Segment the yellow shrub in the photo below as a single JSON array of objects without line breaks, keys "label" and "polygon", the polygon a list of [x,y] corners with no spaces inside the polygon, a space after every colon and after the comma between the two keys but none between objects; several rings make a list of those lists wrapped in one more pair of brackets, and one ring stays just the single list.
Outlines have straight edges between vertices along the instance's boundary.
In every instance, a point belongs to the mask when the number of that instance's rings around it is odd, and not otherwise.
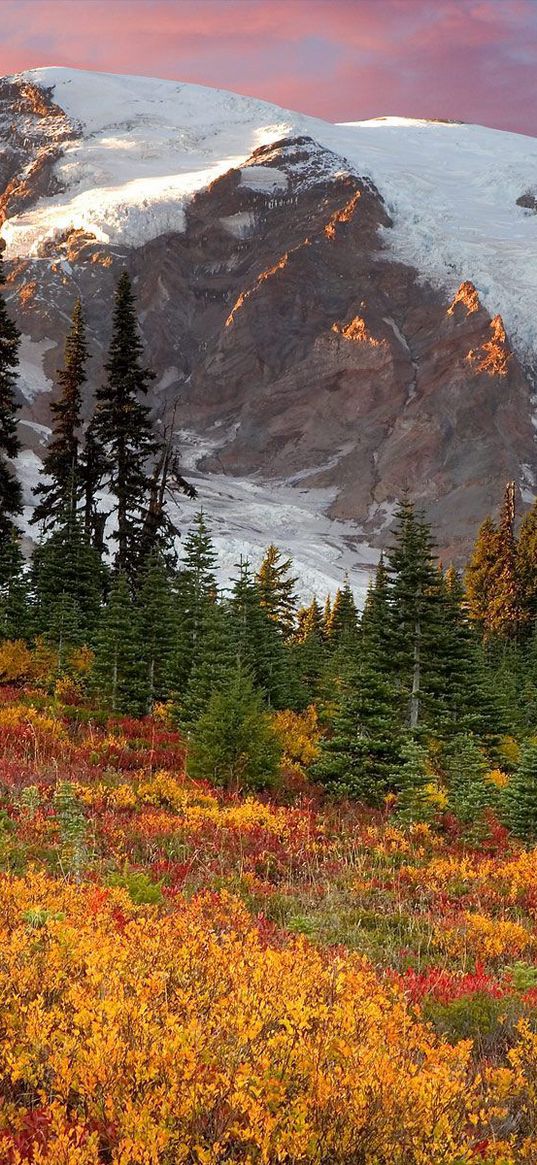
[{"label": "yellow shrub", "polygon": [[283,763],[290,762],[306,768],[318,757],[320,735],[317,712],[313,704],[300,714],[288,710],[275,713],[273,717],[273,724],[282,746],[283,752]]},{"label": "yellow shrub", "polygon": [[[111,1160],[128,1165],[211,1163],[329,1162],[338,1165],[360,1158],[369,1164],[433,1165],[470,1157],[480,1119],[468,1041],[451,1048],[410,1015],[402,995],[382,985],[358,956],[325,956],[303,939],[292,939],[282,948],[267,947],[242,905],[228,894],[184,901],[172,915],[133,906],[124,891],[70,885],[30,874],[25,880],[5,879],[0,900],[0,996],[3,1002],[0,1061],[5,1121],[18,1125],[34,1105],[33,1097],[46,1097],[54,1122],[51,1137],[37,1150],[39,1165],[98,1165],[99,1153],[91,1132],[106,1123],[114,1143]],[[30,911],[39,918],[39,935],[26,919]]]},{"label": "yellow shrub", "polygon": [[7,640],[0,645],[0,682],[14,682],[26,679],[32,674],[32,654],[23,641],[19,640],[11,641]]}]

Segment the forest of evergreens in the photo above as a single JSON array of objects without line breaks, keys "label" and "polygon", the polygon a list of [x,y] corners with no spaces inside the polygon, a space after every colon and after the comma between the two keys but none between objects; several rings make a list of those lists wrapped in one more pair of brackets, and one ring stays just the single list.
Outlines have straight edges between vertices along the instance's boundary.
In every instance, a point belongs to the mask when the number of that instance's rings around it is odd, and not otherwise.
[{"label": "forest of evergreens", "polygon": [[[315,710],[322,743],[309,775],[332,795],[353,798],[377,808],[393,797],[400,820],[430,820],[436,812],[430,776],[438,773],[447,790],[446,809],[474,833],[491,812],[530,841],[537,833],[537,504],[517,524],[514,484],[508,483],[498,523],[486,517],[464,572],[439,563],[427,521],[407,497],[401,497],[391,543],[380,560],[360,615],[347,577],[334,596],[299,607],[292,563],[272,544],[257,571],[243,559],[228,590],[220,593],[209,519],[180,470],[171,430],[154,423],[146,397],[154,374],[144,364],[132,286],[126,273],[118,283],[103,381],[88,412],[83,400],[90,359],[81,302],[75,303],[52,410],[53,426],[35,499],[35,546],[29,560],[24,557],[16,522],[23,506],[15,465],[18,451],[16,388],[19,336],[2,298],[0,307],[0,681],[72,684],[97,711],[143,716],[162,703],[187,741],[189,773],[230,788],[266,788],[277,782],[281,752],[269,717],[273,712]],[[188,535],[179,542],[167,502],[184,493]],[[490,770],[515,771],[507,793],[484,777]]]}]

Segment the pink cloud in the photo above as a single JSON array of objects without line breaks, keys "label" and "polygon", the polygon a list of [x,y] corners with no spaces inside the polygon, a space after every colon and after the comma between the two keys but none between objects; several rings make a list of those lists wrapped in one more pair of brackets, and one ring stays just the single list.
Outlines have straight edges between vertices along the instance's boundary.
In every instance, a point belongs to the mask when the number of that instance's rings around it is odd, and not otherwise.
[{"label": "pink cloud", "polygon": [[0,72],[7,73],[44,64],[60,64],[99,70],[149,74],[229,88],[334,120],[368,117],[387,111],[412,116],[440,116],[471,121],[537,134],[537,4],[532,0],[192,0],[3,0]]}]

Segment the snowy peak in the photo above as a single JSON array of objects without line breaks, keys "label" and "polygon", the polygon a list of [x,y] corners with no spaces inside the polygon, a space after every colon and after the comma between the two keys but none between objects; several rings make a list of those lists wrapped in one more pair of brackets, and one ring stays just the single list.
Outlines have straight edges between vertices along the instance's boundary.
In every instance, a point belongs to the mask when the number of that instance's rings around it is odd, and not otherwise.
[{"label": "snowy peak", "polygon": [[[83,230],[102,243],[122,247],[139,246],[165,232],[185,230],[184,210],[194,195],[230,169],[240,167],[255,151],[287,138],[310,137],[343,167],[370,178],[384,198],[393,223],[382,240],[395,258],[413,265],[435,286],[453,294],[462,281],[471,279],[490,315],[501,314],[508,332],[520,355],[529,360],[537,346],[537,319],[533,307],[537,294],[537,219],[525,195],[537,189],[537,139],[459,123],[387,117],[334,125],[254,99],[201,86],[147,78],[94,73],[62,68],[34,69],[2,81],[3,93],[17,94],[9,109],[19,111],[24,89],[43,93],[44,104],[64,112],[61,119],[33,117],[41,125],[33,156],[20,158],[19,184],[33,165],[39,172],[26,188],[35,192],[34,200],[12,201],[3,230],[10,257],[39,257],[48,244],[74,230]],[[305,181],[311,180],[311,166],[305,165]]]},{"label": "snowy peak", "polygon": [[537,346],[537,220],[532,199],[537,186],[537,141],[476,126],[391,117],[334,125],[233,93],[175,82],[45,68],[0,80],[0,217],[6,250],[9,305],[24,335],[20,378],[26,483],[34,481],[52,420],[49,408],[73,299],[83,296],[92,355],[88,395],[101,382],[115,282],[126,266],[134,279],[146,357],[157,374],[151,401],[156,417],[175,424],[180,455],[188,449],[193,474],[215,517],[221,508],[223,541],[235,530],[233,555],[262,547],[285,514],[286,548],[333,584],[356,563],[373,562],[393,519],[395,500],[403,487],[425,507],[447,559],[465,552],[472,531],[501,494],[505,480],[517,479],[528,501],[537,480],[532,367]]}]

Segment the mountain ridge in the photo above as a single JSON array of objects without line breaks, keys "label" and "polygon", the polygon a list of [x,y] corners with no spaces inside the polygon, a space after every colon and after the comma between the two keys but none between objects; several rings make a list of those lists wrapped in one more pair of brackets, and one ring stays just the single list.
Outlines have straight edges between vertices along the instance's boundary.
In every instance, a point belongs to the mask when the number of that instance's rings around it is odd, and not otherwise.
[{"label": "mountain ridge", "polygon": [[[90,380],[98,384],[113,282],[123,265],[131,269],[139,299],[142,334],[158,376],[153,403],[158,416],[176,408],[178,435],[203,488],[212,494],[222,540],[236,524],[230,554],[262,550],[261,539],[284,509],[297,512],[284,548],[303,555],[315,544],[310,589],[336,584],[344,570],[372,562],[389,529],[397,494],[406,486],[425,506],[444,551],[459,558],[477,521],[500,498],[504,477],[517,479],[524,501],[532,501],[536,465],[534,436],[532,280],[537,280],[537,218],[516,200],[537,178],[537,141],[498,131],[456,124],[393,118],[335,126],[234,94],[171,82],[49,69],[33,71],[0,81],[1,182],[10,302],[25,336],[21,374],[27,478],[35,476],[49,421],[48,407],[70,302],[82,292],[95,354]],[[259,509],[241,526],[246,503],[259,490]],[[449,511],[456,513],[455,541],[445,542]],[[457,296],[466,285],[475,289],[471,311]],[[275,498],[274,515],[266,510],[270,490]],[[237,490],[235,511],[225,494]],[[86,125],[74,115],[88,108]]]}]

